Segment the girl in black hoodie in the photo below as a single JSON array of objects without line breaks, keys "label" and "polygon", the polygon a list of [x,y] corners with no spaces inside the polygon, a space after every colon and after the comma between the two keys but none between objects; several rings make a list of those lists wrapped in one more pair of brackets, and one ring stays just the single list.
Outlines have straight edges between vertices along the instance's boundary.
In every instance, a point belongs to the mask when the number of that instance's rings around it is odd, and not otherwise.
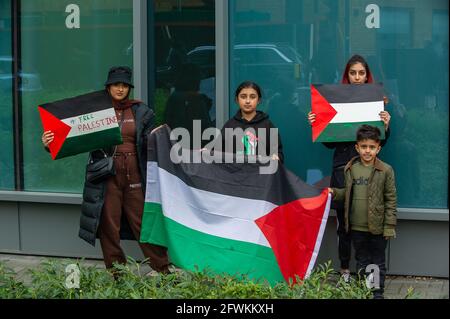
[{"label": "girl in black hoodie", "polygon": [[[277,136],[278,145],[272,145],[270,138],[270,129],[275,127],[269,119],[268,115],[261,111],[255,110],[261,99],[261,89],[256,83],[249,81],[245,81],[238,86],[235,93],[235,100],[240,109],[234,116],[226,122],[222,129],[223,146],[223,150],[227,152],[225,140],[233,139],[233,153],[242,153],[245,155],[260,155],[259,151],[263,155],[270,156],[274,159],[283,162],[284,158],[281,140],[279,134]],[[244,135],[237,138],[231,134],[231,130],[226,130],[227,127],[233,129],[240,128],[244,131]],[[266,129],[265,136],[258,136],[258,129]],[[266,149],[258,151],[262,146]],[[241,142],[244,145],[236,145]]]}]

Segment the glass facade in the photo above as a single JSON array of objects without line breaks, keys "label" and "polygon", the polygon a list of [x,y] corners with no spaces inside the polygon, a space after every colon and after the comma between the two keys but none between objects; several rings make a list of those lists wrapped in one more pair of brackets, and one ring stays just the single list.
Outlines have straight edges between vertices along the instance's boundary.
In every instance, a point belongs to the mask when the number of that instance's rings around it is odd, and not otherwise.
[{"label": "glass facade", "polygon": [[13,130],[13,106],[12,86],[13,82],[12,71],[12,46],[11,41],[12,37],[11,18],[11,5],[10,1],[0,0],[0,143],[2,151],[0,153],[0,189],[5,189],[10,190],[14,189],[14,163]]},{"label": "glass facade", "polygon": [[52,161],[40,142],[42,127],[37,106],[44,103],[58,100],[102,89],[109,69],[112,65],[127,65],[132,67],[132,41],[133,37],[132,0],[124,1],[62,1],[26,0],[21,2],[20,20],[21,36],[21,57],[22,71],[29,78],[28,87],[22,89],[22,113],[24,190],[29,191],[40,191],[76,193],[81,192],[84,179],[84,172],[87,154]]},{"label": "glass facade", "polygon": [[[237,109],[234,99],[234,90],[242,80],[254,80],[263,88],[263,101],[259,108],[268,113],[280,132],[284,147],[286,166],[310,184],[328,180],[331,170],[332,152],[319,143],[311,143],[311,131],[306,116],[311,107],[309,84],[314,83],[339,83],[347,59],[356,52],[366,57],[376,80],[382,82],[390,102],[386,108],[392,114],[391,137],[379,156],[395,168],[400,207],[425,208],[448,208],[448,85],[448,1],[444,0],[379,0],[376,5],[358,0],[229,0],[229,115],[233,116]],[[40,139],[42,128],[37,108],[41,104],[101,89],[110,66],[117,65],[133,65],[133,26],[133,0],[91,1],[87,0],[67,1],[21,0],[20,5],[20,109],[22,138],[23,166],[24,191],[80,193],[82,189],[86,154],[53,161],[43,148]],[[154,0],[148,2],[148,61],[154,65],[149,90],[159,124],[173,120],[169,114],[180,115],[179,97],[192,102],[203,112],[195,118],[206,120],[202,128],[215,125],[216,112],[215,89],[216,72],[215,67],[215,0]],[[15,190],[12,82],[11,1],[0,0],[0,145],[0,190]]]},{"label": "glass facade", "polygon": [[155,82],[155,97],[154,101],[157,119],[157,124],[166,123],[171,127],[183,127],[192,133],[192,120],[201,120],[202,129],[215,126],[216,107],[215,94],[215,1],[197,1],[155,0],[154,5],[154,23],[152,32],[154,36],[154,47],[149,54],[153,54],[156,67]]},{"label": "glass facade", "polygon": [[356,53],[363,55],[367,60],[376,80],[384,84],[385,91],[390,101],[386,108],[392,115],[390,139],[380,154],[381,159],[392,165],[396,173],[399,207],[434,208],[448,208],[448,120],[449,116],[448,93],[448,1],[377,1],[376,5],[357,0],[336,1],[332,0],[249,0],[245,1],[233,0],[230,4],[230,116],[237,111],[232,92],[242,80],[252,80],[261,85],[263,90],[263,102],[259,108],[267,113],[279,129],[284,146],[286,166],[311,185],[330,176],[332,152],[319,143],[311,143],[311,129],[307,121],[307,114],[311,108],[309,87],[310,83],[339,83],[348,57]]}]

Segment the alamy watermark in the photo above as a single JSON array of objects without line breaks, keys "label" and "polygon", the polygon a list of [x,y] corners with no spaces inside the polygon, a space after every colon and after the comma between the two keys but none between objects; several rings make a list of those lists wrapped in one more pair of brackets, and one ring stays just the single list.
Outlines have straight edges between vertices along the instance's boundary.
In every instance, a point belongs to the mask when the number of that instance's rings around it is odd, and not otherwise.
[{"label": "alamy watermark", "polygon": [[374,264],[368,264],[365,270],[367,275],[365,281],[366,279],[366,287],[370,289],[374,288],[375,289],[379,289],[380,287],[380,270],[378,265]]},{"label": "alamy watermark", "polygon": [[66,277],[65,284],[66,288],[71,289],[76,288],[80,288],[80,272],[79,268],[77,264],[70,264],[65,268],[65,272],[69,274]]},{"label": "alamy watermark", "polygon": [[[220,130],[214,127],[206,128],[202,133],[200,120],[193,120],[192,136],[190,131],[185,128],[179,127],[172,130],[170,134],[170,139],[177,142],[172,147],[170,151],[170,158],[172,162],[176,164],[183,163],[257,163],[262,164],[259,169],[260,174],[272,174],[276,172],[278,167],[278,128],[248,128],[244,130],[241,128],[224,128],[224,137]],[[209,141],[203,148],[202,145],[204,141]]]}]

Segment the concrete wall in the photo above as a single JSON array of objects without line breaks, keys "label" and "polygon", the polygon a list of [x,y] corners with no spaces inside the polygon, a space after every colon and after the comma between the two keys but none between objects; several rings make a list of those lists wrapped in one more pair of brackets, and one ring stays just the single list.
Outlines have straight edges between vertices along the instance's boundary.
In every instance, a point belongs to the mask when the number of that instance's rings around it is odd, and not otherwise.
[{"label": "concrete wall", "polygon": [[[99,242],[93,247],[86,243],[78,237],[78,233],[80,210],[80,199],[76,196],[71,200],[64,199],[68,204],[54,203],[60,200],[54,198],[42,203],[42,198],[37,198],[30,195],[26,197],[24,201],[5,200],[5,196],[0,197],[0,253],[14,253],[30,255],[62,256],[69,257],[102,258]],[[409,214],[405,213],[399,213],[397,233],[397,238],[389,243],[387,254],[388,274],[449,277],[449,261],[448,212],[433,220],[426,220],[430,212]],[[334,269],[340,269],[337,255],[336,222],[333,211],[330,216],[316,264],[332,260]],[[144,259],[136,242],[124,241],[122,246],[126,254],[138,260]],[[353,260],[351,266],[353,270],[355,265]],[[411,219],[405,219],[408,214]]]}]

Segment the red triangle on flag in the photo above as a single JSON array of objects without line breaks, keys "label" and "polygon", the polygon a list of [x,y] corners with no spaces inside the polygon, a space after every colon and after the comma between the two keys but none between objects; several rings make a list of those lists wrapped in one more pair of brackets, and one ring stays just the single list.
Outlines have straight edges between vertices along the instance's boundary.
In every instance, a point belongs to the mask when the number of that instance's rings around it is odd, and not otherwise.
[{"label": "red triangle on flag", "polygon": [[44,131],[52,131],[54,134],[54,139],[49,145],[50,152],[53,160],[55,159],[65,140],[71,129],[71,127],[63,122],[40,106],[38,106],[43,127]]},{"label": "red triangle on flag", "polygon": [[304,279],[310,265],[316,258],[322,237],[320,231],[323,223],[326,223],[327,219],[325,215],[328,198],[328,191],[326,188],[319,196],[308,198],[302,198],[277,207],[267,214],[255,220],[256,223],[263,233],[270,244],[284,278],[288,283],[291,278],[295,284],[297,275],[300,279]]},{"label": "red triangle on flag", "polygon": [[316,113],[316,119],[314,123],[312,123],[312,136],[313,142],[318,138],[323,131],[328,125],[330,121],[334,118],[337,112],[329,103],[319,92],[312,84],[311,86],[311,105],[312,113]]}]

